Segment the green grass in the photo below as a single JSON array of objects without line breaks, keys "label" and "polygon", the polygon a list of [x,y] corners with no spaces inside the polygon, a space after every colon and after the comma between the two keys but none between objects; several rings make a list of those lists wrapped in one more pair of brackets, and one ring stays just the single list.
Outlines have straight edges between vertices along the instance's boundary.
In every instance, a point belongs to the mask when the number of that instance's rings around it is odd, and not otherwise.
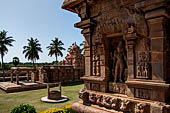
[{"label": "green grass", "polygon": [[[64,95],[68,97],[69,99],[69,101],[62,103],[54,103],[56,104],[49,103],[45,103],[40,101],[41,97],[47,96],[47,89],[43,89],[37,90],[28,91],[13,93],[5,93],[4,91],[0,90],[0,113],[10,113],[10,112],[14,107],[19,105],[22,104],[29,104],[35,107],[37,112],[40,112],[48,109],[57,108],[63,108],[65,106],[73,103],[80,100],[78,97],[78,93],[81,88],[83,88],[83,84],[76,84],[78,85],[63,86],[62,89],[62,95]],[[54,89],[59,89],[57,88],[51,88]]]}]

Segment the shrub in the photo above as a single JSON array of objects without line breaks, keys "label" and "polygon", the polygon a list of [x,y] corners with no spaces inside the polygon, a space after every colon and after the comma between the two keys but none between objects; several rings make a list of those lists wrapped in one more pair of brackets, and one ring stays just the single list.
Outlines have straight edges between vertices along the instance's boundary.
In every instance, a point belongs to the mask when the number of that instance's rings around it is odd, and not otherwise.
[{"label": "shrub", "polygon": [[16,107],[12,109],[11,113],[36,113],[36,111],[34,107],[28,104],[21,104],[21,105]]},{"label": "shrub", "polygon": [[39,113],[63,113],[63,109],[61,109],[55,108],[57,109],[52,109],[41,112]]},{"label": "shrub", "polygon": [[65,112],[63,113],[75,113],[77,112],[73,111],[71,107],[72,107],[72,105],[68,105],[66,106],[65,106],[63,111]]},{"label": "shrub", "polygon": [[68,105],[63,108],[65,109],[61,109],[55,108],[57,109],[52,109],[41,112],[39,113],[77,113],[75,112],[71,109],[72,105]]}]

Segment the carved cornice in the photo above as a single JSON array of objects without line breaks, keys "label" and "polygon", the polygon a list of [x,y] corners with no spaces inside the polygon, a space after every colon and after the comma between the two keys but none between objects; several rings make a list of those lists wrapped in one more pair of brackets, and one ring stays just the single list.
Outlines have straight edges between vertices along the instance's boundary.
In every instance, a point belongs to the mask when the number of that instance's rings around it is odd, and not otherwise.
[{"label": "carved cornice", "polygon": [[75,13],[79,13],[77,10],[77,9],[80,3],[81,5],[83,2],[88,4],[90,7],[90,5],[94,5],[96,0],[64,0],[62,7],[62,8],[70,11]]},{"label": "carved cornice", "polygon": [[155,9],[162,7],[163,7],[167,6],[168,8],[168,5],[170,1],[170,0],[147,0],[145,1],[138,2],[135,4],[135,8],[140,9],[141,9],[145,12]]},{"label": "carved cornice", "polygon": [[64,0],[62,7],[64,9],[68,10],[72,12],[77,13],[75,9],[76,5],[77,5],[83,2],[85,0]]},{"label": "carved cornice", "polygon": [[93,25],[95,25],[95,23],[90,19],[86,19],[88,20],[85,20],[75,24],[74,26],[78,28],[85,29],[83,28],[88,28]]}]

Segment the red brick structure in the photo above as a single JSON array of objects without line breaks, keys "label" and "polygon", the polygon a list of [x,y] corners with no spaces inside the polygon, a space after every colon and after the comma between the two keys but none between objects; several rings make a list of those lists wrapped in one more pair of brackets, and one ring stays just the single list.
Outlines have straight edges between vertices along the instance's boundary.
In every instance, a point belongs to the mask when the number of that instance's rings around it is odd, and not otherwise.
[{"label": "red brick structure", "polygon": [[86,39],[85,50],[85,75],[83,78],[86,87],[80,91],[80,98],[84,101],[73,104],[73,109],[80,113],[93,113],[100,112],[109,113],[111,112],[116,113],[120,112],[121,113],[169,113],[170,107],[168,104],[170,103],[170,64],[170,16],[170,0],[65,0],[63,4],[62,8],[78,14],[81,19],[81,21],[75,24],[75,27],[82,29],[82,33]]}]

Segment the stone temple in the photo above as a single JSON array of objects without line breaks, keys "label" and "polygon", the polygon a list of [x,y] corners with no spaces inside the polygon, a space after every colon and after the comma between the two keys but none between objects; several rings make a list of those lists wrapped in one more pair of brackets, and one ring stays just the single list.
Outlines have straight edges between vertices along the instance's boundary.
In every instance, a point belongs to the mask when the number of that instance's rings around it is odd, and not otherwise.
[{"label": "stone temple", "polygon": [[85,75],[81,78],[84,82],[84,88],[78,93],[83,102],[74,103],[72,108],[79,113],[170,113],[170,37],[170,0],[64,0],[62,8],[78,14],[81,19],[81,21],[75,24],[75,27],[82,29],[81,33],[83,34],[86,40],[85,47]]}]

